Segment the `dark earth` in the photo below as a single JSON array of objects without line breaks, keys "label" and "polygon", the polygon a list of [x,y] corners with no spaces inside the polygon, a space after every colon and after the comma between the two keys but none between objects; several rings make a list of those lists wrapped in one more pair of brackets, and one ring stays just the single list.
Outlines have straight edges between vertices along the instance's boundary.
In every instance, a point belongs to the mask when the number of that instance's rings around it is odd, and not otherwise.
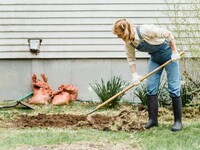
[{"label": "dark earth", "polygon": [[[101,113],[95,113],[90,115],[92,119],[88,119],[85,115],[63,114],[39,114],[34,116],[24,115],[19,116],[18,119],[14,120],[11,125],[12,127],[23,128],[41,127],[46,128],[52,127],[65,128],[89,128],[98,130],[109,131],[125,131],[129,132],[142,131],[144,130],[143,125],[146,123],[147,113],[143,106],[139,107],[136,107],[136,109],[125,109],[120,111],[117,115],[111,116]],[[51,146],[38,146],[40,147],[25,146],[17,148],[16,150],[67,150],[122,150],[138,150],[138,147],[134,148],[129,145],[122,143],[113,144],[109,143],[101,143],[81,142],[76,143],[70,143],[72,144],[67,143]]]},{"label": "dark earth", "polygon": [[91,128],[100,130],[113,131],[126,131],[130,132],[140,130],[144,130],[143,125],[144,125],[146,121],[147,115],[146,111],[138,111],[122,110],[118,115],[114,116],[108,116],[104,114],[92,114],[90,115],[92,119],[88,119],[85,115],[63,114],[53,114],[49,115],[45,114],[39,114],[36,116],[21,115],[18,119],[13,121],[13,126],[16,127],[21,128],[25,128],[30,127],[28,128],[37,127],[51,127],[66,128],[71,127],[75,128],[82,127]]}]

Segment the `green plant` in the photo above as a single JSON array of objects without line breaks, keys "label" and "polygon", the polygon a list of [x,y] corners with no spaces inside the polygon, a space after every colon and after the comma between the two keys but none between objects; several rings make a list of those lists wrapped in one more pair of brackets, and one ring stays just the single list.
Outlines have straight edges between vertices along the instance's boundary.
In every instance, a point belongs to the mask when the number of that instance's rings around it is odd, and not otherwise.
[{"label": "green plant", "polygon": [[[162,106],[170,103],[170,101],[169,103],[170,99],[167,89],[167,83],[166,81],[160,85],[159,88],[158,93],[159,105]],[[139,98],[139,101],[140,99],[142,105],[147,106],[147,93],[146,84],[142,83],[144,84],[142,84],[136,88],[134,93],[137,98]]]},{"label": "green plant", "polygon": [[182,101],[183,106],[186,106],[192,103],[193,99],[197,94],[198,96],[198,94],[200,90],[200,83],[198,81],[194,81],[186,71],[184,71],[182,77],[181,93]]},{"label": "green plant", "polygon": [[[101,78],[101,82],[99,84],[96,80],[94,84],[90,84],[92,88],[102,102],[104,102],[121,91],[124,87],[128,85],[126,82],[127,81],[122,80],[121,76],[115,76],[113,77],[109,80],[106,82]],[[119,96],[115,99],[106,105],[107,108],[115,108],[119,105],[119,101],[120,101],[124,94],[120,95],[122,96]]]},{"label": "green plant", "polygon": [[144,84],[141,84],[136,88],[134,93],[137,98],[139,98],[139,100],[140,100],[142,105],[147,106],[147,93],[146,84],[142,83]]}]

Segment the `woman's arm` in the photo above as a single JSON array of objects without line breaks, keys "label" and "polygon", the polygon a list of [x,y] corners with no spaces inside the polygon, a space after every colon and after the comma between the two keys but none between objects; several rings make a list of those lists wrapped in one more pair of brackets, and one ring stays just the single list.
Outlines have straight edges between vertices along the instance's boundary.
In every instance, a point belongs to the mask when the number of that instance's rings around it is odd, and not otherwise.
[{"label": "woman's arm", "polygon": [[135,48],[132,47],[129,43],[125,43],[125,51],[127,56],[127,60],[132,74],[132,82],[135,83],[139,83],[140,81],[140,77],[137,73],[136,70],[136,66],[135,59],[136,61],[135,54]]},{"label": "woman's arm", "polygon": [[136,64],[131,64],[133,65],[129,65],[130,69],[132,73],[132,74],[137,72],[136,68]]},{"label": "woman's arm", "polygon": [[140,78],[142,77],[138,75],[137,72],[136,68],[136,64],[129,65],[130,67],[130,69],[132,73],[132,83],[136,83],[134,84],[140,83]]},{"label": "woman's arm", "polygon": [[177,52],[176,44],[175,43],[174,39],[171,39],[169,42],[169,44],[171,48],[172,52]]},{"label": "woman's arm", "polygon": [[169,41],[169,44],[171,48],[172,52],[172,56],[171,57],[172,61],[176,61],[176,60],[180,59],[180,55],[177,50],[176,45],[173,39]]}]

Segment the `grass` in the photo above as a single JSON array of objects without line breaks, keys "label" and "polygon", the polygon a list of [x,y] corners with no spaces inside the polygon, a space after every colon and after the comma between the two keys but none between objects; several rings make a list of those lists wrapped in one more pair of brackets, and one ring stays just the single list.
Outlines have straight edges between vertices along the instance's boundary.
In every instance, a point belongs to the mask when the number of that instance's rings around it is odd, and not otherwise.
[{"label": "grass", "polygon": [[170,130],[170,126],[166,125],[162,125],[159,127],[158,128],[149,130],[145,132],[139,132],[134,135],[135,137],[139,139],[139,145],[145,150],[149,149],[158,150],[196,150],[200,149],[200,139],[198,138],[200,134],[200,122],[196,122],[198,123],[191,124],[184,127],[182,131],[178,132],[171,132]]},{"label": "grass", "polygon": [[[87,114],[91,110],[99,104],[86,103],[77,103],[79,102],[68,105],[60,107],[58,106],[36,106],[36,110],[26,110],[17,108],[7,109],[0,109],[0,140],[1,150],[6,150],[23,146],[36,146],[57,145],[63,143],[75,143],[80,142],[89,141],[93,143],[109,143],[113,144],[120,143],[124,143],[125,145],[129,145],[136,149],[149,150],[149,149],[158,150],[196,150],[200,149],[200,120],[188,119],[188,118],[184,120],[184,129],[180,132],[171,132],[170,129],[173,121],[168,122],[159,120],[161,124],[158,128],[154,128],[149,130],[137,132],[121,132],[103,131],[90,129],[86,128],[78,129],[66,128],[68,129],[54,128],[27,128],[23,129],[11,128],[6,128],[1,125],[8,123],[10,119],[16,119],[19,115],[23,114],[32,115],[36,115],[39,113],[49,114],[62,113]],[[102,109],[97,111],[108,114],[112,114],[117,112],[117,110],[106,110]]]},{"label": "grass", "polygon": [[5,150],[22,146],[30,145],[31,146],[50,145],[54,145],[62,143],[74,143],[83,141],[87,141],[99,143],[101,142],[106,143],[122,143],[130,145],[135,148],[147,150],[151,149],[156,150],[196,150],[200,149],[200,141],[199,137],[200,133],[200,123],[196,123],[187,126],[180,132],[174,133],[169,130],[169,126],[163,125],[157,128],[152,129],[142,132],[133,133],[123,132],[97,131],[99,130],[81,129],[77,130],[69,129],[47,128],[42,128],[20,129],[21,130],[13,129],[0,129],[0,140],[1,150]]},{"label": "grass", "polygon": [[134,144],[134,142],[129,143],[130,141],[130,133],[123,132],[119,133],[115,132],[107,132],[94,130],[84,129],[76,130],[68,129],[48,128],[50,129],[41,128],[43,129],[37,128],[34,128],[30,129],[21,129],[19,130],[15,129],[9,130],[11,129],[0,129],[1,140],[0,141],[1,149],[4,150],[26,145],[34,146],[47,145],[53,145],[63,143],[65,142],[70,143],[74,143],[82,141],[99,142],[106,142],[104,143],[113,142],[120,142],[130,144]]}]

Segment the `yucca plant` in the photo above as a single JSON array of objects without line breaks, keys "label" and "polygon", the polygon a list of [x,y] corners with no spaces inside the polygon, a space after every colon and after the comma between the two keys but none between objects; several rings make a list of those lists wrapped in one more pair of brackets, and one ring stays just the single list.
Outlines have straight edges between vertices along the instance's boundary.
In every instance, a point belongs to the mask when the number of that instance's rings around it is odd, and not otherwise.
[{"label": "yucca plant", "polygon": [[[164,83],[159,86],[158,94],[159,104],[161,106],[166,105],[164,104],[169,104],[170,99],[167,89],[167,82],[165,81]],[[141,102],[142,105],[147,106],[147,88],[145,83],[143,83],[136,88],[134,93],[136,97],[138,97]]]},{"label": "yucca plant", "polygon": [[[104,102],[121,91],[122,90],[128,85],[126,82],[127,81],[122,80],[121,76],[115,76],[113,77],[109,80],[106,82],[101,78],[101,82],[99,84],[96,80],[94,83],[95,84],[91,84],[90,83],[91,87],[97,95],[101,101],[102,102]],[[106,105],[107,108],[116,108],[119,104],[119,102],[124,95],[125,94],[123,94],[119,96],[115,99]]]},{"label": "yucca plant", "polygon": [[146,84],[141,84],[136,88],[134,93],[137,98],[139,98],[139,100],[140,100],[142,105],[147,106],[147,93]]}]

